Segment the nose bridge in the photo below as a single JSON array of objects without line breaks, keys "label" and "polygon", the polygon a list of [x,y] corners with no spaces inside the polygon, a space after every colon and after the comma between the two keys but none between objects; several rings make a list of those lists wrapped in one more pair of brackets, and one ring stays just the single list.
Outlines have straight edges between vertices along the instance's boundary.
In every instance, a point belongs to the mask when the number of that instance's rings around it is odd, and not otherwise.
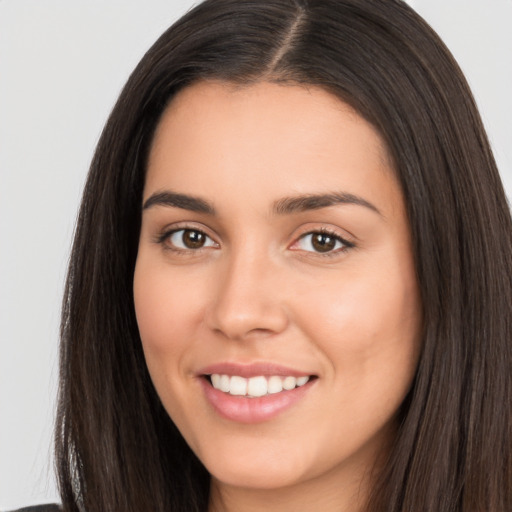
[{"label": "nose bridge", "polygon": [[214,330],[219,331],[229,338],[240,339],[258,334],[263,335],[268,335],[282,331],[287,326],[287,318],[282,296],[275,285],[278,275],[278,267],[272,260],[267,250],[257,247],[251,247],[252,242],[247,241],[238,247],[232,249],[223,260],[217,279],[216,295],[213,299],[209,316],[211,326]]}]

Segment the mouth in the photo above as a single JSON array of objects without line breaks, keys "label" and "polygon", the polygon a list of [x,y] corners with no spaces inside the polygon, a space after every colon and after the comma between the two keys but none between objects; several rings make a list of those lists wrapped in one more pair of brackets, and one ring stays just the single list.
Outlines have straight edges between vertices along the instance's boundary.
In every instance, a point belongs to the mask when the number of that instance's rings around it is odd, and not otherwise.
[{"label": "mouth", "polygon": [[197,376],[204,394],[206,401],[219,416],[225,419],[239,423],[258,423],[272,420],[303,401],[311,392],[320,376],[308,372],[269,362],[255,362],[248,364],[228,362],[223,362],[210,365],[199,370]]},{"label": "mouth", "polygon": [[309,382],[317,378],[313,375],[296,377],[290,375],[286,376],[274,375],[268,376],[264,375],[260,375],[247,378],[237,375],[233,375],[214,373],[203,375],[203,378],[215,389],[228,395],[240,397],[257,398],[273,395],[305,386]]},{"label": "mouth", "polygon": [[271,364],[235,365],[227,363],[204,368],[198,375],[205,398],[215,412],[223,418],[234,422],[247,424],[258,423],[272,420],[303,401],[318,380],[318,376]]}]

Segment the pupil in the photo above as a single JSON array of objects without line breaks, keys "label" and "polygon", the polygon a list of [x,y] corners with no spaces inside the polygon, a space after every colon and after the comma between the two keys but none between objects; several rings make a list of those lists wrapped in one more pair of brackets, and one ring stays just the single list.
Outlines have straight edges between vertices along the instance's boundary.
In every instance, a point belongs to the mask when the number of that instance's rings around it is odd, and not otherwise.
[{"label": "pupil", "polygon": [[326,234],[318,233],[313,237],[312,244],[315,249],[319,252],[327,252],[333,250],[336,242],[334,238]]},{"label": "pupil", "polygon": [[183,234],[183,242],[185,246],[191,249],[195,249],[200,248],[204,245],[205,241],[205,236],[201,233],[197,231],[192,231],[186,230]]}]

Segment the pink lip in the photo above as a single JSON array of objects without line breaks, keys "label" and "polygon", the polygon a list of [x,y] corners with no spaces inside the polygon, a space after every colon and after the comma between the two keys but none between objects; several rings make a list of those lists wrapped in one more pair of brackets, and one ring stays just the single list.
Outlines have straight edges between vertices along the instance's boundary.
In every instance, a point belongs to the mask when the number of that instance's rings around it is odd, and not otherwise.
[{"label": "pink lip", "polygon": [[234,375],[248,378],[258,376],[269,376],[276,375],[285,377],[286,376],[290,376],[299,377],[312,375],[311,373],[295,370],[284,366],[266,362],[246,364],[224,362],[222,363],[213,364],[199,370],[197,375],[223,374],[232,376]]},{"label": "pink lip", "polygon": [[291,390],[256,398],[252,398],[240,396],[233,396],[216,389],[212,386],[206,378],[199,378],[202,388],[207,400],[216,412],[222,417],[232,421],[249,424],[267,421],[272,419],[291,407],[303,398],[316,381],[310,381],[306,384]]},{"label": "pink lip", "polygon": [[201,369],[198,373],[199,380],[206,399],[213,408],[221,417],[233,421],[247,424],[267,421],[272,419],[291,407],[303,398],[317,379],[312,379],[304,385],[291,390],[284,390],[279,393],[271,394],[261,397],[251,398],[243,396],[233,396],[214,388],[206,376],[213,374],[230,375],[235,375],[247,378],[258,376],[269,376],[276,375],[284,377],[289,376],[299,377],[313,375],[309,373],[270,363],[255,363],[246,365],[227,363],[213,364]]}]

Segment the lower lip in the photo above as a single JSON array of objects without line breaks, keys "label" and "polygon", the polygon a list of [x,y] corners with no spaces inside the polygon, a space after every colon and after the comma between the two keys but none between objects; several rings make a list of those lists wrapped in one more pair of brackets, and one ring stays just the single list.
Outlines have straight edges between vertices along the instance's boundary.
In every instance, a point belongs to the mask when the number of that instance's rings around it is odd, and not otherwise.
[{"label": "lower lip", "polygon": [[200,379],[203,390],[208,401],[214,409],[220,416],[229,420],[241,423],[256,423],[271,420],[294,405],[303,398],[308,391],[315,380],[311,380],[305,385],[290,390],[268,395],[261,397],[250,398],[245,396],[234,396],[214,388],[206,378],[202,377]]}]

